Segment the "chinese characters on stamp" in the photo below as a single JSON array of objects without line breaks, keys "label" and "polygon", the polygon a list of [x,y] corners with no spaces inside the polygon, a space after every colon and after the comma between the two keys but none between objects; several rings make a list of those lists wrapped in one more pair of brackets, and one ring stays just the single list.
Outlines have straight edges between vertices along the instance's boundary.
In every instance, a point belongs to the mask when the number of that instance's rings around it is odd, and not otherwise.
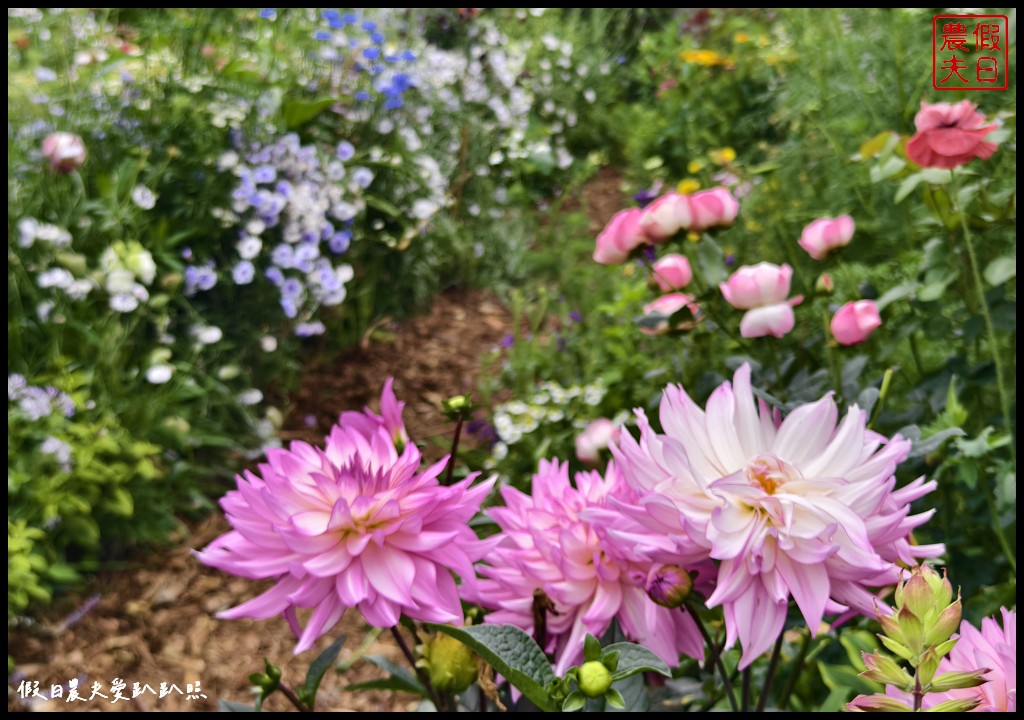
[{"label": "chinese characters on stamp", "polygon": [[1009,56],[1008,17],[1003,15],[975,15],[949,14],[933,16],[933,87],[937,90],[1006,90],[1009,86]]}]

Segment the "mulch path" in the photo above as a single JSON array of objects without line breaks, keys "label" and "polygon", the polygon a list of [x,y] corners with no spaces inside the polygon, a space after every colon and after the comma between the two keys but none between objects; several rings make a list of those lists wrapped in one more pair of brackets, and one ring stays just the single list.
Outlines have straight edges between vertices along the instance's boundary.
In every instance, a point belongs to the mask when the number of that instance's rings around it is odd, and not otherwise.
[{"label": "mulch path", "polygon": [[[8,706],[11,711],[216,711],[218,699],[253,702],[248,675],[261,670],[264,657],[281,666],[286,684],[300,685],[313,653],[293,658],[294,638],[283,619],[218,621],[212,614],[249,599],[263,589],[256,584],[203,567],[190,555],[229,528],[217,514],[187,528],[174,547],[135,558],[118,571],[101,574],[85,594],[65,598],[34,624],[9,630],[9,653],[18,663],[9,681]],[[305,371],[288,416],[283,438],[320,442],[341,411],[377,405],[384,380],[393,375],[397,397],[406,402],[405,421],[411,437],[421,445],[428,460],[444,456],[453,428],[440,414],[441,400],[475,389],[482,357],[512,330],[512,316],[491,293],[461,290],[440,295],[426,314],[383,328],[389,339],[373,342],[328,362],[314,361]],[[366,662],[356,662],[344,676],[329,672],[322,683],[316,709],[357,712],[414,710],[418,701],[413,696],[383,691],[345,692],[347,684],[384,677],[384,672]],[[617,172],[603,169],[563,210],[586,208],[594,234],[624,205]],[[97,698],[83,702],[18,697],[20,680],[37,680],[44,694],[55,684],[66,686],[74,678],[87,699],[94,681],[107,696],[116,677],[127,681],[126,701]],[[348,659],[369,631],[356,612],[349,612],[318,648],[342,634],[349,636],[340,660]],[[181,688],[200,679],[203,698],[189,700],[174,692],[163,698],[147,693],[130,700],[134,681],[159,689],[161,681]],[[404,664],[401,653],[389,634],[383,634],[365,651]],[[288,710],[292,707],[278,692],[265,706],[267,710]]]}]

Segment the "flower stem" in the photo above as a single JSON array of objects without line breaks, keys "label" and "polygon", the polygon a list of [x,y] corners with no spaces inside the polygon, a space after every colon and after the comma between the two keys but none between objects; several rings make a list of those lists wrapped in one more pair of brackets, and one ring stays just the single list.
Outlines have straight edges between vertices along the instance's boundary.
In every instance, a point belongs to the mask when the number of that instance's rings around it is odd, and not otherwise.
[{"label": "flower stem", "polygon": [[742,673],[742,689],[741,712],[746,713],[750,711],[751,697],[751,668],[748,666]]},{"label": "flower stem", "polygon": [[789,699],[795,689],[810,649],[810,634],[808,632],[803,634],[797,657],[782,692],[779,697],[778,706],[780,710],[785,709],[788,705]]},{"label": "flower stem", "polygon": [[279,682],[278,687],[285,696],[299,712],[312,712],[312,708],[305,705],[298,697],[294,690],[289,686],[283,682]]},{"label": "flower stem", "polygon": [[958,214],[968,253],[969,262],[975,288],[986,329],[987,338],[996,373],[997,386],[1006,434],[1012,438],[1009,446],[1012,462],[1016,466],[1016,453],[1010,407],[1010,399],[1005,377],[1006,372],[999,348],[991,312],[987,300],[972,235],[967,220],[966,211],[960,205],[960,187],[957,173],[951,170],[953,190],[952,203]]},{"label": "flower stem", "polygon": [[920,712],[922,705],[924,693],[920,681],[919,672],[915,670],[914,686],[913,693],[913,712]]},{"label": "flower stem", "polygon": [[766,675],[764,685],[757,706],[756,712],[764,712],[766,707],[780,659],[784,633],[780,632],[779,636],[774,646]]},{"label": "flower stem", "polygon": [[826,355],[832,384],[835,391],[840,394],[842,393],[842,375],[838,357],[835,350],[830,341],[831,327],[829,314],[826,309],[823,313],[824,335],[825,336],[824,345]]},{"label": "flower stem", "polygon": [[456,423],[450,455],[448,462],[444,485],[448,486],[452,484],[453,473],[457,455],[458,447],[465,416],[460,414]]},{"label": "flower stem", "polygon": [[403,654],[425,689],[429,698],[434,705],[438,712],[442,712],[443,708],[441,704],[441,700],[436,691],[434,690],[426,673],[421,667],[417,666],[415,658],[404,638],[402,636],[397,625],[390,628],[392,634]]},{"label": "flower stem", "polygon": [[735,695],[729,675],[722,661],[720,653],[716,652],[716,646],[711,637],[700,615],[693,609],[683,605],[683,612],[689,612],[693,618],[704,641],[712,655],[712,660],[720,675],[731,707],[734,712],[739,711],[739,707],[737,703]]}]

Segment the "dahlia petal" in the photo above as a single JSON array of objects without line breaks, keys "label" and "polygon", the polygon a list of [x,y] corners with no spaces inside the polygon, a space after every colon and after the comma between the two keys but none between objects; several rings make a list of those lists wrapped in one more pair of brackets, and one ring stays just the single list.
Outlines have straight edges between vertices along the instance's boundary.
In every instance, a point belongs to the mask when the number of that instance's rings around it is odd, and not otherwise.
[{"label": "dahlia petal", "polygon": [[413,603],[409,590],[409,582],[415,572],[415,565],[411,558],[402,550],[389,548],[382,548],[372,543],[366,547],[361,559],[363,571],[372,586],[383,596],[397,603],[404,604]]},{"label": "dahlia petal", "polygon": [[312,575],[325,578],[334,576],[346,570],[352,561],[353,557],[347,550],[344,544],[336,540],[334,547],[303,562],[302,566]]},{"label": "dahlia petal", "polygon": [[807,623],[813,637],[817,635],[829,595],[829,580],[826,568],[820,564],[803,564],[794,562],[785,554],[780,554],[777,559],[778,572],[782,575]]},{"label": "dahlia petal", "polygon": [[273,617],[281,613],[290,604],[289,595],[299,586],[300,582],[297,578],[286,577],[265,592],[235,607],[216,613],[216,617],[223,619],[247,618],[264,619]]}]

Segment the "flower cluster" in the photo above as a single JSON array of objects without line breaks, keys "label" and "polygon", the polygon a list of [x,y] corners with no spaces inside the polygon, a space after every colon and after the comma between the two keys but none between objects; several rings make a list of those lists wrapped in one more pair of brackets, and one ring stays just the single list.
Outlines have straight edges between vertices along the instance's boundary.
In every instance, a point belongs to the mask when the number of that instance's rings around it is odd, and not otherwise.
[{"label": "flower cluster", "polygon": [[55,410],[66,418],[70,418],[74,416],[76,409],[75,403],[69,395],[52,386],[45,387],[29,385],[25,377],[19,374],[11,374],[8,379],[8,395],[9,403],[16,403],[16,407],[28,420],[35,421],[50,416]]}]

